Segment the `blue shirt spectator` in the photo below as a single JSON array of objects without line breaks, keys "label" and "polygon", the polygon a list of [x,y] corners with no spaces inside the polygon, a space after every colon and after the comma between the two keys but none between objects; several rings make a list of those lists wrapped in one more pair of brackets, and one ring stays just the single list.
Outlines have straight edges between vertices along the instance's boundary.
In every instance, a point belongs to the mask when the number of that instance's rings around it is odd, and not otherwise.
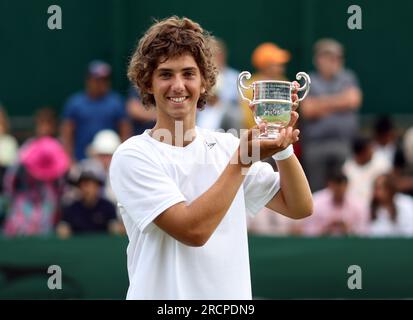
[{"label": "blue shirt spectator", "polygon": [[126,119],[126,114],[124,106],[124,101],[120,95],[112,91],[97,99],[94,99],[90,97],[84,92],[76,94],[69,98],[64,108],[63,117],[64,120],[69,120],[75,123],[74,138],[74,155],[77,160],[81,160],[86,158],[85,150],[92,141],[96,133],[104,129],[110,129],[118,132],[118,125],[121,121]]},{"label": "blue shirt spectator", "polygon": [[105,129],[110,129],[118,132],[122,140],[127,139],[131,134],[129,121],[128,121],[123,98],[118,94],[111,90],[111,68],[107,63],[100,61],[93,61],[89,65],[85,83],[85,91],[74,95],[69,98],[64,107],[62,129],[62,139],[66,150],[73,160],[78,161],[86,158],[86,148],[92,141],[96,133]]}]

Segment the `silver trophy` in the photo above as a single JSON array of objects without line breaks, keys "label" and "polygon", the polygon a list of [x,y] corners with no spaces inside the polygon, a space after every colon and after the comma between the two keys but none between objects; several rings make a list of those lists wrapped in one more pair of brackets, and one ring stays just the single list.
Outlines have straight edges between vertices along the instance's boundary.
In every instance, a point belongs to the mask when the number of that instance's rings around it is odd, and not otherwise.
[{"label": "silver trophy", "polygon": [[[238,77],[238,89],[240,94],[243,99],[248,101],[253,110],[255,121],[258,125],[265,123],[265,132],[261,133],[259,138],[268,139],[274,139],[278,137],[279,131],[290,123],[292,107],[292,92],[295,88],[292,82],[274,80],[256,81],[247,87],[243,82],[243,78],[250,79],[252,75],[247,71],[242,71]],[[302,101],[307,95],[310,89],[311,81],[309,75],[304,72],[299,72],[296,76],[297,80],[305,79],[305,83],[296,90],[300,92],[304,91],[303,96],[297,100]],[[253,101],[244,96],[243,89],[248,90],[253,89]]]}]

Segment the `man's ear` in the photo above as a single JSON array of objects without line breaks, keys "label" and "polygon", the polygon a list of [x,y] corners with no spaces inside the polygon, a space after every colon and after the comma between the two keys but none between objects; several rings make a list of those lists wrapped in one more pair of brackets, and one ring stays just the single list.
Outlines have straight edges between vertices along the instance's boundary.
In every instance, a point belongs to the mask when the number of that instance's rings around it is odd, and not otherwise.
[{"label": "man's ear", "polygon": [[204,86],[202,86],[201,89],[201,94],[203,94],[207,91],[206,90]]},{"label": "man's ear", "polygon": [[148,87],[147,90],[148,93],[153,95],[153,93],[152,86],[150,87]]}]

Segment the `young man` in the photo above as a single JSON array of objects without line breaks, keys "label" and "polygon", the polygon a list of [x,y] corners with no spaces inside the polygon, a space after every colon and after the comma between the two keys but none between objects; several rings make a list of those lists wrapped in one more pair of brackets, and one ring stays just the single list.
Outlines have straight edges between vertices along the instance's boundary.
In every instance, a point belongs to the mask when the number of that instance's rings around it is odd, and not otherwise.
[{"label": "young man", "polygon": [[[172,17],[153,25],[139,42],[138,47],[131,60],[128,74],[131,81],[139,87],[144,105],[157,107],[157,122],[154,128],[124,142],[115,153],[111,165],[110,173],[112,186],[117,197],[130,243],[127,250],[130,284],[127,299],[252,299],[251,289],[246,222],[246,210],[253,214],[265,206],[285,215],[298,219],[311,215],[312,201],[310,190],[302,168],[291,150],[291,144],[298,140],[299,131],[292,128],[298,116],[294,111],[291,126],[281,132],[279,139],[262,141],[253,138],[252,129],[239,140],[230,134],[212,132],[195,127],[196,108],[203,107],[216,78],[216,69],[213,62],[209,35],[196,23],[186,18]],[[270,165],[247,156],[259,148],[259,158],[275,155],[280,173],[274,172]]]}]

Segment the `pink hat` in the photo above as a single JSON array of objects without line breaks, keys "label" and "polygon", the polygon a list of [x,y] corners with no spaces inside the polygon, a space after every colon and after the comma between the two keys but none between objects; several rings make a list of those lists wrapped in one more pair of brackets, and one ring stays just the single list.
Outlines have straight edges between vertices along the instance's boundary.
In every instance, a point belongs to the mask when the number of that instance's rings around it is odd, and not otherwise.
[{"label": "pink hat", "polygon": [[70,166],[70,160],[62,146],[56,139],[49,137],[43,137],[34,140],[21,150],[20,155],[20,160],[27,170],[30,175],[39,180],[44,181],[51,181],[63,176]]}]

